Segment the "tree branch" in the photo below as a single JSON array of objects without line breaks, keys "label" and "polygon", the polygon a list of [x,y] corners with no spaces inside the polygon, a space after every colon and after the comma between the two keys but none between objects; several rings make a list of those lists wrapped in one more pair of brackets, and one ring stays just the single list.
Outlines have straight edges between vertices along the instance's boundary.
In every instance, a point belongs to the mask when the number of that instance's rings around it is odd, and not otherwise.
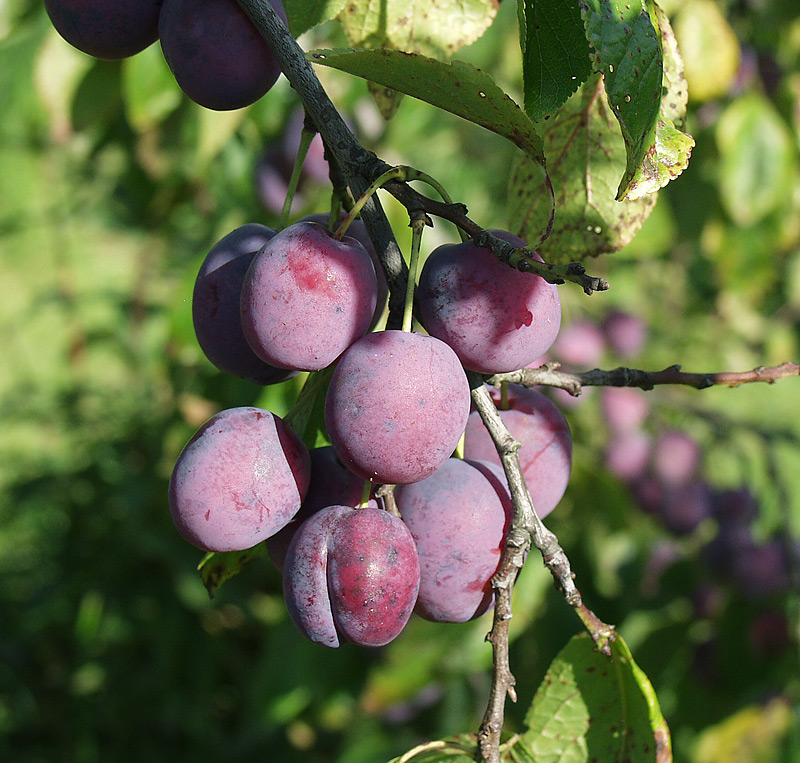
[{"label": "tree branch", "polygon": [[773,367],[760,366],[750,371],[740,372],[689,373],[680,371],[680,365],[673,365],[661,371],[653,372],[623,367],[610,370],[594,369],[586,372],[576,373],[561,371],[559,363],[549,362],[537,368],[526,368],[511,372],[491,375],[485,380],[494,387],[504,382],[516,383],[527,387],[538,386],[548,386],[563,389],[573,396],[578,396],[584,386],[635,387],[650,391],[657,385],[683,385],[701,389],[717,386],[727,386],[732,387],[755,382],[773,383],[780,379],[800,375],[800,365],[789,362]]},{"label": "tree branch", "polygon": [[473,402],[497,449],[509,486],[513,508],[513,515],[498,570],[491,581],[495,596],[493,624],[487,639],[492,645],[494,666],[489,701],[478,735],[478,743],[484,763],[500,763],[499,749],[506,695],[516,701],[515,680],[509,665],[509,627],[512,616],[511,597],[514,583],[532,543],[539,551],[557,586],[583,623],[602,652],[610,655],[609,643],[614,638],[614,627],[604,623],[586,607],[576,586],[570,564],[554,533],[547,529],[536,514],[528,488],[523,476],[517,452],[520,446],[507,429],[480,375],[473,372],[468,372]]}]

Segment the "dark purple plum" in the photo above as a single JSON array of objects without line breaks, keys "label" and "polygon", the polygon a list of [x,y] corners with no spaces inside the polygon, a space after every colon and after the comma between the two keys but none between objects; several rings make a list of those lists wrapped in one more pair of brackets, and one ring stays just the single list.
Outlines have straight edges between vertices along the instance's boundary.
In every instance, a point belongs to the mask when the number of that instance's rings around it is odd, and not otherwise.
[{"label": "dark purple plum", "polygon": [[298,511],[308,488],[310,467],[308,451],[300,439],[279,418],[268,411],[253,407],[225,409],[207,421],[190,440],[177,459],[169,484],[169,504],[177,529],[186,540],[204,550],[221,552],[247,549],[271,536],[287,524]]},{"label": "dark purple plum", "polygon": [[[469,241],[458,244],[440,246],[429,255],[421,271],[417,296],[421,319],[428,333],[450,345],[466,368],[483,373],[505,372],[525,367],[542,354],[554,343],[560,327],[561,309],[557,287],[530,273],[522,273],[501,262],[491,251]],[[507,232],[491,231],[520,247],[526,246],[523,241]]]},{"label": "dark purple plum", "polygon": [[762,544],[753,543],[740,548],[730,561],[731,581],[741,594],[749,598],[759,598],[769,596],[784,591],[789,583],[789,568],[786,550],[781,539],[775,537]]},{"label": "dark purple plum", "polygon": [[647,339],[647,328],[641,319],[628,313],[620,311],[614,311],[607,316],[601,325],[609,346],[614,354],[622,358],[628,358],[638,355],[642,350]]},{"label": "dark purple plum", "polygon": [[[540,392],[511,384],[508,387],[508,410],[500,410],[500,415],[510,432],[522,444],[518,454],[523,472],[536,512],[540,518],[547,516],[555,507],[565,492],[571,469],[572,447],[569,426],[556,405]],[[477,412],[472,412],[466,427],[464,454],[467,459],[488,461],[499,466],[500,460],[494,445]],[[492,388],[491,393],[496,404],[500,405],[500,392]]]},{"label": "dark purple plum", "polygon": [[344,467],[338,459],[332,446],[324,446],[310,450],[310,478],[308,490],[299,511],[288,525],[267,540],[267,548],[270,558],[278,569],[282,570],[287,550],[292,538],[300,525],[313,514],[324,508],[334,505],[357,507],[362,500],[365,480]]},{"label": "dark purple plum", "polygon": [[249,223],[239,227],[220,240],[209,252],[201,266],[195,283],[192,302],[193,322],[198,343],[208,359],[222,371],[264,385],[276,383],[293,376],[294,372],[269,365],[255,355],[245,339],[241,325],[240,300],[242,285],[249,265],[260,248],[275,235],[275,231],[259,223]]},{"label": "dark purple plum", "polygon": [[338,242],[328,230],[314,223],[298,222],[280,231],[255,256],[247,272],[242,289],[240,307],[245,338],[257,356],[269,364],[288,369],[314,371],[329,366],[354,342],[366,333],[375,311],[377,296],[377,280],[370,256],[359,242],[347,236]]},{"label": "dark purple plum", "polygon": [[120,59],[134,55],[155,42],[158,37],[158,21],[162,0],[116,0],[112,2],[105,0],[45,0],[45,8],[55,28],[66,41],[83,52],[100,59]]},{"label": "dark purple plum", "polygon": [[668,530],[677,535],[687,535],[693,532],[703,521],[711,516],[711,493],[707,484],[699,479],[694,479],[688,482],[666,487],[659,513],[660,520]]},{"label": "dark purple plum", "polygon": [[289,614],[301,633],[314,642],[330,647],[338,647],[342,639],[364,646],[377,647],[388,643],[399,634],[409,619],[417,597],[420,577],[418,555],[411,533],[402,521],[384,511],[372,508],[356,509],[345,506],[330,506],[319,511],[302,524],[289,546],[284,569],[284,592]]},{"label": "dark purple plum", "polygon": [[[376,307],[370,327],[371,330],[377,324],[385,309],[389,290],[386,276],[365,225],[360,219],[355,219],[347,229],[347,236],[354,238],[362,244],[372,259],[376,274],[378,285]],[[314,213],[303,217],[299,220],[313,222],[329,229],[329,213]]]},{"label": "dark purple plum", "polygon": [[[253,103],[264,95],[274,84],[280,74],[280,67],[264,39],[235,0],[163,0],[158,26],[163,54],[177,82],[186,95],[197,103],[209,109],[226,110],[242,108]],[[270,0],[273,7],[285,20],[285,14],[280,0]]]},{"label": "dark purple plum", "polygon": [[454,352],[443,342],[425,335],[393,330],[369,334],[351,346],[342,356],[333,374],[327,394],[325,410],[326,427],[337,455],[344,465],[361,476],[379,483],[402,484],[419,481],[435,472],[454,451],[463,432],[469,414],[470,392],[465,373]]},{"label": "dark purple plum", "polygon": [[465,622],[479,616],[488,610],[494,600],[490,580],[497,570],[512,512],[512,507],[501,468],[486,462],[450,458],[431,476],[413,484],[399,486],[395,492],[398,508],[416,543],[420,565],[420,589],[415,611],[426,619],[442,622]]}]

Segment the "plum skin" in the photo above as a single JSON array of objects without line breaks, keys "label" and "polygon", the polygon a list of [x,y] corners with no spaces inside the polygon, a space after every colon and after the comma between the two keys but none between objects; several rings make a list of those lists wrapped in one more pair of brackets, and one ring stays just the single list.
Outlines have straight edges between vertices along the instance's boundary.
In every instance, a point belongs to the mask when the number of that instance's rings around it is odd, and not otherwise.
[{"label": "plum skin", "polygon": [[356,509],[344,506],[330,506],[319,511],[302,524],[289,545],[284,568],[284,591],[289,615],[302,634],[316,643],[335,648],[343,639],[362,646],[377,647],[390,642],[401,632],[412,612],[419,588],[419,564],[416,547],[410,532],[401,520],[377,508]]},{"label": "plum skin", "polygon": [[296,373],[269,365],[255,355],[245,339],[241,324],[240,307],[241,288],[248,268],[256,254],[277,232],[260,223],[249,223],[238,227],[217,242],[208,253],[199,270],[193,291],[192,306],[193,322],[198,343],[210,362],[224,372],[247,379],[257,384],[267,385],[284,381]]},{"label": "plum skin", "polygon": [[81,51],[97,58],[111,60],[129,57],[146,48],[158,39],[158,21],[162,0],[84,0],[45,0],[45,8],[54,27],[65,40]]},{"label": "plum skin", "polygon": [[242,288],[240,306],[244,336],[256,355],[271,365],[288,369],[310,371],[319,370],[331,364],[354,342],[367,332],[374,313],[377,297],[377,281],[372,261],[363,246],[353,238],[345,237],[339,242],[323,227],[311,222],[298,222],[282,230],[261,249],[250,264]]},{"label": "plum skin", "polygon": [[279,418],[268,411],[253,407],[240,407],[225,410],[211,417],[191,438],[177,459],[169,483],[169,505],[177,529],[186,540],[203,550],[222,552],[250,548],[283,528],[298,511],[308,488],[310,468],[308,451],[303,443]]},{"label": "plum skin", "polygon": [[[569,426],[556,405],[540,392],[513,384],[508,384],[508,410],[499,410],[499,414],[511,433],[521,444],[518,454],[525,479],[530,491],[534,507],[538,516],[543,519],[553,510],[565,492],[569,479],[572,457],[572,446]],[[464,458],[484,460],[500,466],[500,460],[493,443],[477,412],[472,412],[466,427]],[[492,389],[491,394],[496,404],[500,404],[500,391]]]},{"label": "plum skin", "polygon": [[394,330],[369,334],[352,345],[341,357],[331,379],[325,402],[325,423],[332,445],[343,464],[363,478],[386,484],[405,484],[423,479],[436,471],[453,452],[464,430],[469,413],[470,399],[469,384],[456,355],[446,344],[432,337]]},{"label": "plum skin", "polygon": [[[468,241],[464,243],[440,246],[429,255],[421,271],[417,296],[422,322],[429,334],[445,342],[454,349],[465,368],[481,373],[495,373],[512,371],[526,366],[547,351],[556,339],[561,323],[561,308],[557,287],[534,274],[521,272],[498,260],[492,251]],[[507,232],[494,230],[494,234],[523,248],[526,242]]]},{"label": "plum skin", "polygon": [[415,611],[423,618],[439,622],[466,622],[479,616],[488,610],[494,600],[490,580],[497,570],[513,510],[502,470],[494,464],[450,458],[433,475],[417,483],[397,487],[395,492],[398,508],[417,545],[420,562],[420,589]]},{"label": "plum skin", "polygon": [[[200,105],[213,110],[232,110],[250,105],[267,93],[277,80],[281,72],[279,65],[266,42],[235,0],[163,0],[158,26],[163,54],[177,82],[187,96]],[[280,0],[270,0],[273,7],[285,21],[286,17]]]}]

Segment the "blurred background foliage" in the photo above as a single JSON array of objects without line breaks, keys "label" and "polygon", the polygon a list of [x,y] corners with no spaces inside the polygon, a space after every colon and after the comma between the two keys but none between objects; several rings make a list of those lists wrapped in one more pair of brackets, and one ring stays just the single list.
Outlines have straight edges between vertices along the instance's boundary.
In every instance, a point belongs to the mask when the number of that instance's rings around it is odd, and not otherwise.
[{"label": "blurred background foliage", "polygon": [[[204,359],[194,339],[189,309],[193,278],[206,252],[218,238],[247,220],[275,223],[299,105],[284,79],[260,102],[243,112],[211,113],[187,101],[172,80],[156,45],[123,63],[94,61],[59,40],[38,1],[0,0],[0,260],[2,264],[0,417],[0,758],[15,761],[186,760],[381,761],[425,740],[477,728],[488,689],[487,620],[452,627],[415,620],[394,644],[372,651],[346,646],[332,652],[303,641],[285,615],[279,574],[262,557],[209,600],[195,568],[201,556],[173,531],[165,497],[169,472],[184,442],[210,414],[228,406],[259,404],[281,415],[292,403],[299,380],[263,390],[219,373]],[[609,455],[614,438],[601,390],[588,390],[577,403],[558,395],[575,437],[574,475],[566,496],[548,521],[566,547],[588,606],[619,628],[656,689],[673,732],[676,759],[698,762],[800,761],[797,564],[800,529],[800,401],[796,379],[775,384],[700,391],[662,388],[646,394],[647,412],[637,431],[649,444],[676,430],[686,433],[699,450],[691,477],[718,508],[683,527],[645,498],[653,463],[629,475]],[[561,287],[565,323],[607,328],[620,314],[633,319],[638,338],[625,344],[607,332],[590,363],[658,369],[677,362],[690,371],[743,370],[800,358],[800,12],[796,0],[672,0],[666,3],[685,59],[691,100],[687,129],[698,141],[688,170],[664,191],[640,234],[620,253],[587,264],[613,287],[589,299],[569,285]],[[364,143],[388,161],[414,164],[437,178],[487,227],[506,227],[506,180],[515,149],[494,135],[406,97],[393,120],[384,124],[362,81],[320,70],[327,88]],[[534,557],[517,584],[512,656],[521,702],[508,710],[508,731],[517,727],[549,662],[580,626]],[[457,55],[491,72],[512,97],[522,92],[514,4],[506,0],[489,31]],[[736,548],[723,538],[734,494],[745,506],[746,548],[758,552],[735,563]],[[328,190],[309,171],[296,214],[326,209]],[[329,23],[302,37],[305,48],[344,44],[341,30]],[[403,211],[386,201],[401,242],[410,240]],[[440,223],[423,242],[427,251],[455,234]],[[761,552],[770,542],[780,547],[780,566]]]}]

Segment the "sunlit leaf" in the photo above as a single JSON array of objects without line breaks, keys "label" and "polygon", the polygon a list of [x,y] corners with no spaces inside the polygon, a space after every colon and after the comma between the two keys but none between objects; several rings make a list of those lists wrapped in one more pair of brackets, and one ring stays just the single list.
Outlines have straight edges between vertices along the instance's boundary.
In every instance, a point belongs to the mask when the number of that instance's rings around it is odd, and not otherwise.
[{"label": "sunlit leaf", "polygon": [[439,0],[435,3],[410,3],[406,0],[348,0],[338,18],[346,33],[351,46],[363,48],[391,47],[401,51],[420,53],[428,56],[448,58],[460,48],[477,40],[491,23],[497,12],[498,0]]},{"label": "sunlit leaf", "polygon": [[554,660],[536,694],[525,719],[528,729],[521,736],[521,743],[536,763],[582,763],[592,761],[605,761],[609,763],[667,763],[672,760],[670,735],[650,682],[634,661],[624,641],[619,636],[611,645],[612,654],[610,658],[598,652],[588,634],[581,634],[574,637]]},{"label": "sunlit leaf", "polygon": [[550,115],[562,105],[591,74],[591,65],[588,46],[577,0],[519,0],[521,21],[520,40],[523,54],[524,103],[526,112],[535,120],[540,120]]},{"label": "sunlit leaf", "polygon": [[[542,126],[546,163],[555,193],[556,209],[552,233],[538,249],[546,261],[567,262],[618,250],[630,241],[654,206],[656,198],[654,194],[632,201],[615,201],[615,191],[620,171],[625,165],[625,148],[618,123],[605,98],[602,80],[595,75]],[[529,241],[545,223],[549,213],[548,196],[549,190],[538,176],[538,168],[526,159],[518,162],[511,179],[509,205],[509,228]]]},{"label": "sunlit leaf", "polygon": [[341,12],[347,0],[283,0],[283,4],[289,23],[290,32],[296,37],[314,26],[333,19]]},{"label": "sunlit leaf", "polygon": [[737,38],[726,19],[718,2],[714,0],[685,0],[680,6],[674,20],[675,35],[684,61],[690,100],[701,102],[725,95],[733,84],[739,67],[740,55],[740,46]]}]

